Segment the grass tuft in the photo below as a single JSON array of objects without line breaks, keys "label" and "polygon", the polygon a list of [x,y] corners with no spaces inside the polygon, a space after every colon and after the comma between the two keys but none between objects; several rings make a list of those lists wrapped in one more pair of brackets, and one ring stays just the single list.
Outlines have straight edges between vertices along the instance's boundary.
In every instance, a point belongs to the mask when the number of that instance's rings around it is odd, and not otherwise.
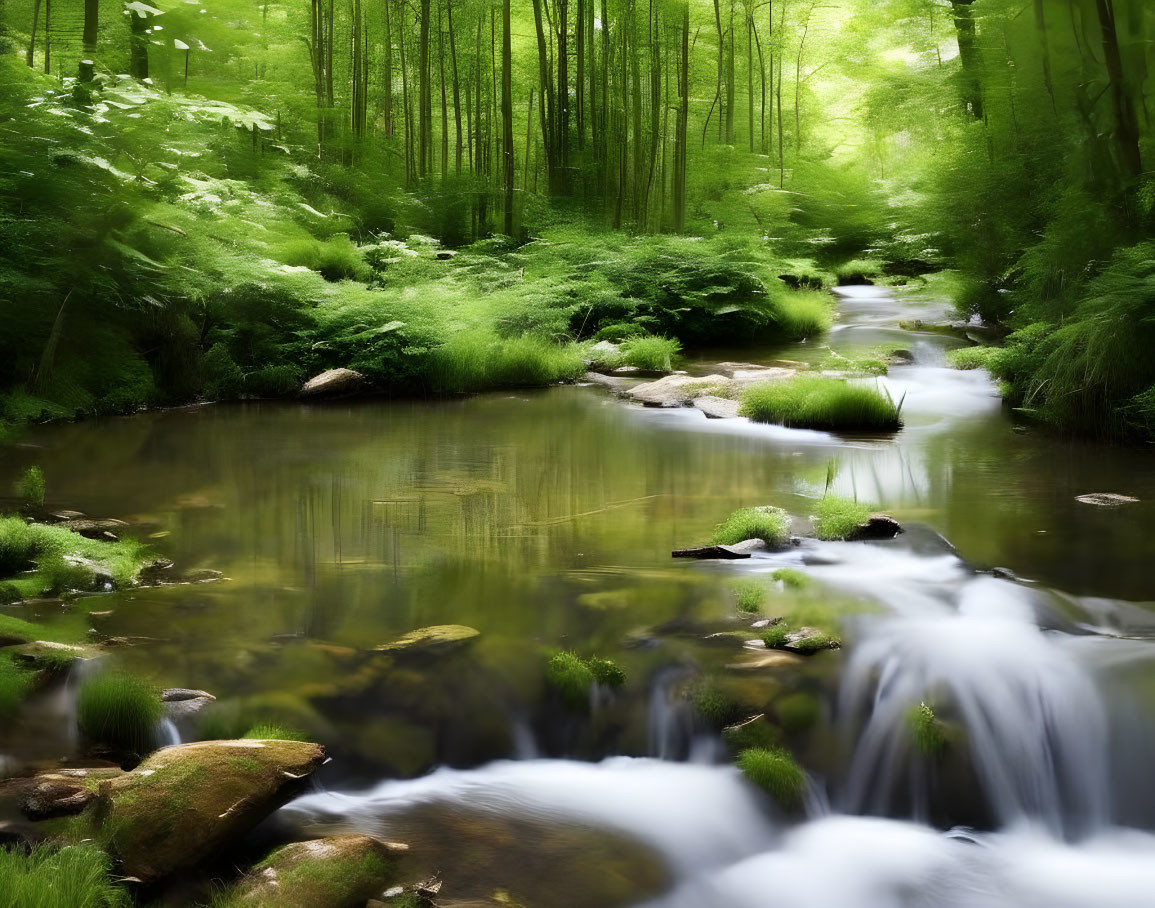
[{"label": "grass tuft", "polygon": [[733,586],[736,597],[737,610],[741,613],[748,614],[755,614],[759,613],[766,598],[766,588],[756,580],[736,582]]},{"label": "grass tuft", "polygon": [[0,719],[8,719],[13,715],[20,703],[33,687],[34,675],[16,664],[10,656],[0,651]]},{"label": "grass tuft", "polygon": [[907,726],[915,747],[923,756],[934,757],[946,747],[946,740],[942,725],[931,706],[924,701],[906,711]]},{"label": "grass tuft", "polygon": [[621,344],[622,364],[652,371],[669,371],[673,369],[681,349],[681,343],[676,339],[658,336],[640,336],[627,339]]},{"label": "grass tuft", "polygon": [[873,511],[872,507],[853,500],[836,496],[827,496],[818,503],[814,529],[819,539],[830,541],[845,540],[850,537],[858,526],[866,521]]},{"label": "grass tuft", "polygon": [[782,648],[786,642],[786,638],[790,631],[784,621],[767,628],[762,635],[762,639],[766,647],[772,649]]},{"label": "grass tuft", "polygon": [[781,568],[774,571],[771,576],[773,580],[781,582],[788,588],[795,589],[803,589],[809,586],[811,582],[810,576],[798,570],[791,568]]},{"label": "grass tuft", "polygon": [[827,377],[801,375],[788,380],[751,388],[743,398],[740,413],[756,422],[776,423],[791,427],[836,431],[895,432],[903,425],[900,416],[901,404],[896,405],[890,397],[874,388]]},{"label": "grass tuft", "polygon": [[143,755],[154,747],[156,726],[163,715],[163,708],[157,692],[149,685],[137,678],[119,671],[107,671],[94,676],[81,685],[77,701],[78,724],[82,732],[91,739],[116,749]]},{"label": "grass tuft", "polygon": [[270,740],[308,741],[309,737],[299,730],[271,722],[264,722],[253,725],[241,738],[247,739]]},{"label": "grass tuft", "polygon": [[127,892],[116,886],[111,879],[111,859],[95,845],[76,845],[58,849],[48,845],[38,845],[29,853],[14,849],[0,849],[0,888],[4,904],[13,908],[119,908],[131,904]]},{"label": "grass tuft", "polygon": [[805,774],[788,752],[783,749],[750,748],[739,753],[737,764],[748,779],[768,793],[781,807],[794,808],[801,803],[805,790]]},{"label": "grass tuft", "polygon": [[578,711],[588,708],[590,692],[594,679],[593,673],[588,665],[575,653],[564,651],[552,656],[546,668],[546,682],[558,693],[562,701],[568,708]]},{"label": "grass tuft", "polygon": [[733,545],[748,539],[760,539],[773,546],[784,545],[789,539],[789,520],[787,514],[782,509],[770,506],[737,509],[715,528],[712,540],[715,545]]},{"label": "grass tuft", "polygon": [[42,469],[38,466],[31,466],[23,473],[18,484],[18,494],[27,504],[37,507],[42,507],[45,501],[46,487],[45,479]]},{"label": "grass tuft", "polygon": [[792,340],[804,340],[822,333],[830,328],[833,316],[832,299],[829,294],[821,291],[807,290],[797,290],[782,294],[776,300],[775,319],[785,338]]}]

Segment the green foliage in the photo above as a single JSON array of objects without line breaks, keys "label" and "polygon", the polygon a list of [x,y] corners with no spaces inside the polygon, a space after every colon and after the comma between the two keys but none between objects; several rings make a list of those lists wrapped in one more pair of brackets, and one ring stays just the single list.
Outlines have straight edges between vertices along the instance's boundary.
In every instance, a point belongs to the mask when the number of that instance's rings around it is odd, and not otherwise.
[{"label": "green foliage", "polygon": [[805,774],[788,752],[783,749],[752,748],[742,751],[738,756],[737,765],[749,780],[764,790],[781,806],[787,809],[795,809],[801,804],[806,788]]},{"label": "green foliage", "polygon": [[721,685],[711,679],[703,679],[692,685],[688,691],[689,698],[696,712],[714,726],[720,729],[740,717],[740,707]]},{"label": "green foliage", "polygon": [[564,705],[569,709],[580,712],[589,708],[591,692],[595,683],[612,688],[622,687],[626,680],[624,672],[615,662],[597,657],[585,659],[572,652],[563,651],[554,655],[546,665],[546,682],[559,696]]},{"label": "green foliage", "polygon": [[577,345],[559,345],[547,338],[532,335],[502,340],[486,332],[467,333],[463,331],[432,352],[431,376],[434,389],[442,393],[465,392],[494,388],[539,386],[579,377],[585,370],[585,364]]},{"label": "green foliage", "polygon": [[715,528],[712,540],[713,544],[732,545],[748,539],[760,539],[773,546],[784,545],[789,539],[789,517],[782,509],[770,506],[740,508],[732,513],[720,524]]},{"label": "green foliage", "polygon": [[873,510],[871,506],[849,499],[837,496],[827,495],[816,506],[815,532],[820,540],[844,540],[850,537],[858,526],[868,519]]},{"label": "green foliage", "polygon": [[756,614],[760,612],[766,599],[766,589],[760,582],[753,580],[743,581],[732,584],[736,599],[737,610],[741,613],[748,614]]},{"label": "green foliage", "polygon": [[669,371],[674,368],[681,346],[679,340],[657,336],[641,336],[628,339],[623,342],[621,349],[624,364],[646,370],[659,371]]},{"label": "green foliage", "polygon": [[742,399],[741,414],[755,421],[778,423],[786,426],[834,431],[893,432],[901,428],[900,407],[887,395],[871,387],[826,377],[801,375],[787,380],[751,388]]},{"label": "green foliage", "polygon": [[624,671],[613,661],[597,657],[591,657],[586,663],[589,668],[595,682],[611,688],[619,688],[625,685],[626,677]]},{"label": "green foliage", "polygon": [[16,710],[19,704],[31,690],[35,679],[33,674],[19,666],[14,662],[11,656],[0,650],[0,719],[5,720],[9,719]]},{"label": "green foliage", "polygon": [[246,739],[275,740],[308,741],[309,737],[301,731],[275,723],[256,723],[241,736]]},{"label": "green foliage", "polygon": [[955,349],[948,352],[947,357],[949,365],[953,368],[961,370],[971,370],[980,368],[995,369],[1003,352],[1001,348],[993,347],[975,346]]},{"label": "green foliage", "polygon": [[792,589],[799,590],[804,589],[811,585],[811,578],[806,574],[798,570],[790,568],[781,568],[776,570],[771,574],[772,579],[783,583],[785,587]]},{"label": "green foliage", "polygon": [[43,470],[38,466],[32,466],[25,470],[18,483],[18,494],[27,504],[37,507],[44,506],[46,487]]},{"label": "green foliage", "polygon": [[116,542],[88,539],[63,527],[32,523],[16,517],[0,517],[0,579],[11,577],[20,571],[35,567],[36,574],[16,579],[14,585],[28,595],[44,592],[53,593],[68,589],[90,590],[96,586],[99,572],[110,576],[117,586],[128,586],[136,581],[142,569],[154,560],[146,547],[131,539],[124,539]]},{"label": "green foliage", "polygon": [[801,691],[784,696],[775,702],[775,711],[779,722],[786,731],[794,733],[808,731],[822,718],[822,701],[813,694]]},{"label": "green foliage", "polygon": [[832,635],[824,632],[820,632],[800,639],[792,645],[793,650],[803,655],[810,655],[827,649],[836,648],[839,644],[838,639]]},{"label": "green foliage", "polygon": [[828,293],[810,290],[797,290],[783,293],[776,297],[776,305],[774,320],[781,330],[783,338],[790,340],[805,340],[828,330],[833,320],[833,301]]},{"label": "green foliage", "polygon": [[906,711],[907,727],[915,747],[924,757],[936,757],[946,746],[946,739],[941,722],[937,718],[932,707],[924,701]]},{"label": "green foliage", "polygon": [[130,905],[132,901],[127,892],[114,884],[112,877],[112,861],[99,847],[89,844],[60,847],[38,844],[29,854],[13,847],[0,849],[0,892],[4,893],[5,904],[14,908],[119,908]]},{"label": "green foliage", "polygon": [[767,648],[774,649],[782,648],[787,641],[787,636],[791,631],[784,621],[769,626],[763,633],[761,638]]},{"label": "green foliage", "polygon": [[77,698],[77,719],[80,730],[90,739],[118,750],[142,755],[154,748],[156,726],[163,715],[163,708],[157,692],[148,684],[129,674],[118,671],[104,671],[85,680],[80,687]]}]

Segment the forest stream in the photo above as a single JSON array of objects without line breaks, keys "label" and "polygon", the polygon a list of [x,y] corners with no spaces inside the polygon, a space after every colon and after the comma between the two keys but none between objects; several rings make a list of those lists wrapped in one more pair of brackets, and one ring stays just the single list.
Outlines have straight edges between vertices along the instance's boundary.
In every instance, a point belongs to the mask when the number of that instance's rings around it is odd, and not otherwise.
[{"label": "forest stream", "polygon": [[[147,541],[182,568],[222,571],[223,580],[120,590],[82,601],[100,635],[140,640],[111,657],[160,686],[210,690],[222,715],[271,712],[325,742],[331,758],[311,791],[283,807],[259,832],[271,838],[353,830],[413,844],[459,900],[507,890],[531,905],[577,906],[1138,906],[1155,890],[1155,703],[1150,541],[1155,535],[1155,479],[1146,452],[1050,438],[1014,424],[986,371],[948,369],[946,351],[966,341],[918,327],[944,321],[950,304],[896,289],[842,287],[833,350],[897,342],[911,357],[878,380],[901,405],[906,428],[890,437],[850,437],[629,404],[595,386],[572,385],[438,401],[262,402],[198,406],[85,423],[41,426],[0,452],[0,478],[15,477],[34,456],[52,482],[53,498],[83,513],[120,516],[152,530]],[[673,561],[670,550],[700,543],[731,509],[770,503],[802,515],[826,491],[881,504],[907,531],[882,543],[811,540],[737,561]],[[805,804],[793,814],[774,805],[727,759],[718,730],[691,706],[703,683],[741,704],[769,702],[807,777]],[[806,658],[731,646],[727,636],[758,618],[734,613],[733,584],[788,567],[814,582],[800,591],[775,581],[763,614],[799,598],[836,610],[843,647]],[[31,698],[0,735],[0,754],[11,760],[57,759],[76,748],[69,713],[75,679]],[[589,712],[568,712],[542,685],[543,652],[572,646],[613,659],[628,677],[620,691],[594,686]],[[469,645],[424,663],[365,661],[364,650],[428,625],[465,625],[481,632]],[[929,760],[906,733],[909,712],[930,696],[946,730],[944,756]],[[763,364],[813,359],[817,349],[806,343],[742,354],[713,353],[685,367],[709,375],[723,359]],[[51,624],[63,613],[58,602],[28,601],[12,613]],[[1119,493],[1139,501],[1109,508],[1076,500],[1091,493]],[[190,733],[179,719],[165,731],[173,743]]]}]

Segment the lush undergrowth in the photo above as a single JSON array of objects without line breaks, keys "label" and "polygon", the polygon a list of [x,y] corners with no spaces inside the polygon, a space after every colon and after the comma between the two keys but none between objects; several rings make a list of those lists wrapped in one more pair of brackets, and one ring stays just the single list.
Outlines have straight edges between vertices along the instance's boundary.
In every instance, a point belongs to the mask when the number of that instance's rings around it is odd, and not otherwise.
[{"label": "lush undergrowth", "polygon": [[81,685],[77,698],[77,720],[80,730],[91,740],[118,750],[138,754],[146,754],[155,746],[156,727],[163,714],[162,704],[156,691],[150,686],[134,676],[118,671],[104,671],[89,678]]},{"label": "lush undergrowth", "polygon": [[901,404],[897,404],[886,394],[870,386],[851,383],[833,378],[803,375],[789,380],[752,388],[743,396],[741,413],[754,421],[776,423],[791,427],[838,431],[893,432],[901,428]]},{"label": "lush undergrowth", "polygon": [[119,908],[133,903],[127,891],[115,885],[111,877],[112,861],[101,849],[93,845],[75,845],[58,849],[51,846],[44,845],[35,847],[29,855],[18,849],[0,848],[0,889],[5,904],[13,908]]},{"label": "lush undergrowth", "polygon": [[827,495],[817,504],[815,518],[815,532],[819,539],[828,540],[845,540],[853,534],[857,527],[868,519],[872,511],[872,507],[854,500],[831,495]]},{"label": "lush undergrowth", "polygon": [[774,547],[785,544],[789,538],[789,517],[781,508],[766,506],[744,508],[735,511],[715,528],[712,540],[714,544],[731,545],[750,539],[759,539]]}]

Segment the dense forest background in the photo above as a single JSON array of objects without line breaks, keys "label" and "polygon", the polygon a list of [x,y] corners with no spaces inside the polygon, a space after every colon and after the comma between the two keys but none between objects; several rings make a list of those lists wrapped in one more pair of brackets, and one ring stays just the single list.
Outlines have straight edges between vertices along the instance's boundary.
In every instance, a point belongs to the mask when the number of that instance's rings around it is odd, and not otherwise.
[{"label": "dense forest background", "polygon": [[818,291],[840,281],[901,281],[953,296],[963,316],[981,318],[1006,340],[969,360],[998,374],[1013,407],[1062,430],[1128,440],[1155,439],[1155,181],[1145,168],[1152,154],[1149,77],[1155,8],[1141,0],[351,0],[155,0],[2,0],[0,21],[0,420],[16,423],[192,400],[289,394],[314,370],[350,365],[390,393],[441,393],[548,382],[581,375],[589,342],[646,333],[692,346],[767,343],[815,335],[830,322],[829,304]]}]

